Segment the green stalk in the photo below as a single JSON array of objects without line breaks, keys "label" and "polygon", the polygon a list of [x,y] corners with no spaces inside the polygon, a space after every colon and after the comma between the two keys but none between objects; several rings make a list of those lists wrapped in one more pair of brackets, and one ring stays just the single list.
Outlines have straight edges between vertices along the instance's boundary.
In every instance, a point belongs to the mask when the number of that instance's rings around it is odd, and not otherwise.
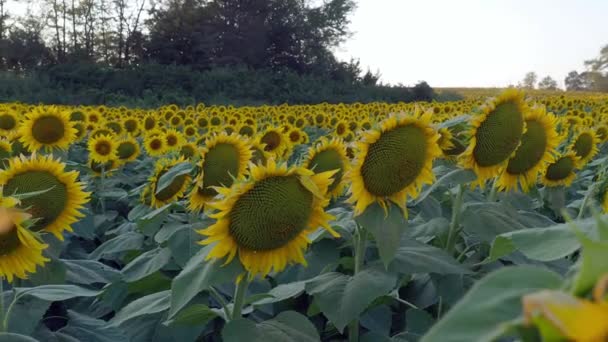
[{"label": "green stalk", "polygon": [[488,199],[489,202],[494,202],[496,201],[497,193],[497,189],[496,185],[497,181],[498,178],[494,178],[494,179],[492,182],[492,187],[489,194]]},{"label": "green stalk", "polygon": [[[357,224],[357,233],[355,238],[354,253],[354,272],[355,276],[358,272],[360,272],[363,267],[366,249],[367,237],[366,230],[362,227]],[[359,342],[359,320],[353,320],[349,325],[349,342]]]},{"label": "green stalk", "polygon": [[221,305],[227,320],[230,320],[232,317],[232,313],[228,307],[227,303],[221,294],[212,286],[209,289],[211,296],[218,301],[219,304]]},{"label": "green stalk", "polygon": [[242,309],[245,298],[245,295],[248,287],[249,281],[249,273],[243,277],[243,278],[237,285],[235,290],[234,301],[234,305],[232,313],[232,319],[234,320],[242,317]]},{"label": "green stalk", "polygon": [[[3,277],[0,277],[0,321],[4,322],[4,296],[3,285],[4,281]],[[5,330],[3,324],[1,328],[0,326],[0,332],[4,332]]]},{"label": "green stalk", "polygon": [[7,331],[8,329],[9,318],[13,307],[20,297],[15,292],[15,295],[7,310],[3,320],[2,323],[2,331]]},{"label": "green stalk", "polygon": [[593,183],[589,188],[587,193],[584,198],[580,208],[577,216],[577,220],[582,218],[583,216],[589,200],[590,198],[593,194],[595,189],[595,184],[597,183]]},{"label": "green stalk", "polygon": [[101,167],[100,187],[100,191],[99,198],[101,204],[102,210],[102,212],[105,216],[106,210],[106,205],[104,196],[103,196],[105,188],[105,164],[102,164]]},{"label": "green stalk", "polygon": [[463,198],[465,186],[462,183],[459,187],[458,192],[454,201],[452,209],[452,215],[446,244],[445,249],[448,254],[452,255],[454,251],[459,225],[459,223],[463,201]]}]

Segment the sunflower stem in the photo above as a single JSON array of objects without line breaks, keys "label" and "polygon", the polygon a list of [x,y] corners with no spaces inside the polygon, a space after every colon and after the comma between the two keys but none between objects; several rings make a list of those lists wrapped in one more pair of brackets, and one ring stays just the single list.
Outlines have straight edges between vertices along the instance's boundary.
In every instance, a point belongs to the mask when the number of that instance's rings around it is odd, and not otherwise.
[{"label": "sunflower stem", "polygon": [[14,290],[12,291],[16,294],[15,295],[4,315],[2,322],[2,331],[6,331],[8,330],[8,326],[10,314],[14,305],[20,298],[20,297]]},{"label": "sunflower stem", "polygon": [[[354,274],[359,273],[363,266],[366,250],[367,236],[365,228],[357,224],[357,228],[355,237],[354,254]],[[359,320],[355,319],[349,325],[349,342],[359,342]]]},{"label": "sunflower stem", "polygon": [[494,202],[496,201],[497,193],[497,179],[499,178],[494,178],[494,179],[492,182],[492,187],[489,194],[488,199],[489,202]]},{"label": "sunflower stem", "polygon": [[230,320],[232,316],[232,312],[230,310],[226,301],[220,293],[212,286],[208,289],[212,297],[221,305],[227,320]]},{"label": "sunflower stem", "polygon": [[589,188],[584,198],[580,208],[576,220],[581,219],[583,216],[589,200],[595,191],[595,184],[597,183],[593,183]]},{"label": "sunflower stem", "polygon": [[103,215],[107,214],[106,213],[106,206],[104,194],[105,186],[105,164],[102,164],[101,167],[100,188],[99,198]]},{"label": "sunflower stem", "polygon": [[[0,277],[0,322],[3,322],[4,320],[4,278],[2,277]],[[0,326],[0,332],[4,332],[5,331],[4,326],[3,324],[1,328]]]},{"label": "sunflower stem", "polygon": [[238,319],[242,317],[242,309],[245,297],[249,282],[249,274],[247,274],[239,281],[235,290],[234,300],[234,304],[232,312],[232,320]]},{"label": "sunflower stem", "polygon": [[448,254],[452,255],[454,251],[455,247],[456,239],[458,231],[461,212],[463,202],[463,198],[465,186],[462,183],[459,187],[458,192],[454,201],[452,209],[452,215],[445,249]]}]

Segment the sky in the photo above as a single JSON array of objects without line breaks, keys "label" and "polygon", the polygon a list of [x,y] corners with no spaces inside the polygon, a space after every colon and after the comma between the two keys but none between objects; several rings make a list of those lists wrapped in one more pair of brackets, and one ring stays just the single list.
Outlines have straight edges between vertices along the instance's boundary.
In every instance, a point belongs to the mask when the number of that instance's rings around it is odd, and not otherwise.
[{"label": "sky", "polygon": [[351,29],[353,36],[336,50],[338,57],[347,61],[352,57],[359,58],[362,66],[381,73],[381,81],[386,83],[411,85],[425,79],[432,87],[499,87],[518,83],[528,71],[535,71],[541,78],[548,75],[557,80],[561,87],[567,73],[573,70],[584,71],[584,61],[598,56],[601,47],[608,44],[608,0],[357,0],[358,6],[352,18]]}]

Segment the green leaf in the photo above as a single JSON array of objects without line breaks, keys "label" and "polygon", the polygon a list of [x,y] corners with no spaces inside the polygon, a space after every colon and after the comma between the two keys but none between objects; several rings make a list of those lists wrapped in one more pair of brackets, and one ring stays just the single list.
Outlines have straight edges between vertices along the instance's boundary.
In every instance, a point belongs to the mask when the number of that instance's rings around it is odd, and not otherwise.
[{"label": "green leaf", "polygon": [[608,242],[593,241],[578,231],[577,235],[582,246],[579,271],[574,281],[572,290],[575,295],[583,295],[594,287],[599,278],[603,275],[608,274]]},{"label": "green leaf", "polygon": [[40,299],[51,301],[60,301],[78,297],[94,297],[99,295],[102,291],[91,290],[74,285],[43,285],[32,288],[15,288],[17,295],[22,296],[26,295],[33,296]]},{"label": "green leaf", "polygon": [[436,341],[449,342],[472,341],[493,341],[501,335],[503,324],[516,318],[522,314],[522,307],[521,296],[545,289],[558,289],[562,283],[562,278],[557,274],[546,269],[527,266],[518,267],[507,267],[491,273],[476,283],[470,291],[422,338],[421,342],[432,342]]},{"label": "green leaf", "polygon": [[85,285],[89,285],[97,283],[111,283],[120,279],[121,275],[119,271],[109,266],[94,260],[68,260],[62,259],[63,262],[66,267],[67,272],[66,277],[69,282]]},{"label": "green leaf", "polygon": [[304,316],[294,311],[286,311],[281,313],[273,319],[256,324],[252,321],[245,319],[238,319],[227,323],[222,332],[222,337],[225,342],[240,342],[244,341],[259,342],[265,342],[269,341],[278,342],[316,342],[320,341],[319,335],[313,324]]},{"label": "green leaf", "polygon": [[406,321],[407,331],[409,334],[413,334],[421,336],[427,332],[432,326],[435,322],[434,318],[427,312],[423,310],[415,309],[411,309],[406,311]]},{"label": "green leaf", "polygon": [[405,274],[424,273],[449,274],[467,274],[472,272],[460,264],[453,258],[445,252],[439,248],[422,243],[415,240],[406,239],[402,239],[401,244],[397,251],[395,259],[389,266],[389,270]]},{"label": "green leaf", "polygon": [[468,183],[476,179],[476,176],[474,172],[470,170],[462,169],[458,168],[446,174],[440,178],[418,196],[418,198],[411,205],[417,205],[423,201],[432,193],[438,189],[439,187],[452,186]]},{"label": "green leaf", "polygon": [[180,311],[178,315],[173,319],[165,323],[172,325],[198,325],[203,326],[213,319],[219,317],[217,313],[211,309],[207,305],[201,304],[193,304]]},{"label": "green leaf", "polygon": [[334,272],[323,274],[313,279],[307,283],[305,288],[307,293],[314,296],[315,300],[324,314],[336,327],[341,332],[348,323],[360,316],[369,305],[378,297],[386,295],[394,288],[396,281],[396,276],[374,268],[367,268],[352,277],[339,273]]},{"label": "green leaf", "polygon": [[205,258],[213,246],[207,246],[201,250],[191,258],[184,268],[173,280],[171,288],[172,293],[171,300],[171,309],[169,313],[169,318],[172,318],[200,292],[207,289],[211,286],[235,281],[237,276],[243,273],[244,271],[240,263],[235,260],[229,264],[224,266],[222,260],[213,259],[205,262]]},{"label": "green leaf", "polygon": [[192,171],[193,165],[189,162],[183,162],[177,164],[171,168],[165,173],[161,176],[157,183],[156,194],[157,194],[164,190],[173,183],[173,182],[177,177],[188,174]]},{"label": "green leaf", "polygon": [[166,247],[164,248],[157,248],[144,253],[139,256],[124,267],[122,271],[124,281],[131,282],[139,280],[159,270],[168,263],[171,257],[171,251]]},{"label": "green leaf", "polygon": [[97,194],[98,197],[112,200],[116,200],[123,199],[128,197],[128,192],[123,189],[119,188],[115,188],[113,189],[109,189],[102,191],[98,193]]},{"label": "green leaf", "polygon": [[122,309],[111,319],[110,324],[112,326],[118,326],[129,320],[140,316],[152,314],[167,310],[170,306],[171,296],[171,291],[169,290],[160,292],[142,297],[128,304]]},{"label": "green leaf", "polygon": [[297,282],[279,285],[272,289],[267,293],[270,297],[265,298],[252,302],[252,304],[257,306],[260,305],[270,304],[282,301],[291,298],[298,296],[304,292],[306,281]]},{"label": "green leaf", "polygon": [[466,232],[473,235],[483,241],[489,243],[493,241],[496,236],[513,231],[527,228],[517,220],[517,211],[510,207],[497,203],[484,203],[468,204],[462,214],[461,221]]},{"label": "green leaf", "polygon": [[71,310],[68,310],[68,318],[69,318],[67,326],[59,330],[62,333],[75,338],[80,341],[111,342],[129,342],[128,338],[120,329],[108,325],[108,322],[81,314]]},{"label": "green leaf", "polygon": [[384,210],[379,204],[375,203],[367,208],[362,214],[354,219],[364,228],[373,234],[381,259],[386,266],[392,261],[398,248],[401,235],[408,221],[404,217],[403,213],[399,208],[392,204],[388,205],[388,215],[386,215]]},{"label": "green leaf", "polygon": [[[27,335],[31,335],[47,310],[48,310],[51,302],[34,297],[19,297],[13,306],[13,307],[7,320],[9,332]],[[7,309],[6,305],[12,301],[14,297],[13,293],[5,292],[5,310]]]},{"label": "green leaf", "polygon": [[12,333],[0,333],[0,341],[13,342],[39,342],[38,340],[24,335]]},{"label": "green leaf", "polygon": [[124,234],[119,235],[112,239],[105,242],[96,249],[89,255],[89,259],[100,259],[108,255],[114,254],[127,251],[140,249],[143,244],[144,236],[136,232],[129,232]]}]

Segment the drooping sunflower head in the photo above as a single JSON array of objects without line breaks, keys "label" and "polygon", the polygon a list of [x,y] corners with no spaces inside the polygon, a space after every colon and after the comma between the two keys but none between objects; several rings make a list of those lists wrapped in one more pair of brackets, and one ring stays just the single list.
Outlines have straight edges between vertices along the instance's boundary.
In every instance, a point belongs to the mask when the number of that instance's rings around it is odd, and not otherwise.
[{"label": "drooping sunflower head", "polygon": [[151,113],[148,113],[144,118],[143,122],[143,126],[146,131],[149,131],[153,129],[157,128],[157,120],[155,115]]},{"label": "drooping sunflower head", "polygon": [[387,199],[393,202],[405,211],[407,196],[414,198],[418,195],[422,185],[432,183],[435,179],[432,170],[433,160],[441,155],[441,151],[438,145],[439,135],[431,125],[431,112],[422,113],[418,110],[411,115],[398,117],[393,115],[383,121],[380,128],[364,132],[362,140],[357,143],[357,150],[353,168],[350,172],[348,179],[351,184],[349,203],[355,203],[355,215],[360,215],[371,204],[376,201],[385,208]]},{"label": "drooping sunflower head", "polygon": [[201,155],[200,170],[189,198],[190,202],[189,209],[196,212],[201,210],[207,202],[214,198],[217,194],[215,187],[225,186],[228,187],[232,185],[235,179],[242,179],[245,175],[249,161],[251,160],[252,154],[251,147],[246,139],[237,135],[230,135],[222,133],[209,138],[206,142]]},{"label": "drooping sunflower head", "polygon": [[280,273],[288,264],[295,263],[305,264],[304,251],[310,242],[307,236],[322,227],[335,237],[339,236],[327,223],[333,218],[323,210],[330,202],[326,195],[327,189],[333,181],[331,177],[334,172],[328,172],[315,174],[309,170],[302,168],[288,168],[284,165],[277,165],[272,158],[265,166],[251,166],[250,176],[246,181],[237,183],[231,188],[223,188],[219,190],[224,199],[208,204],[219,212],[209,215],[217,220],[215,224],[198,232],[207,237],[199,243],[206,245],[215,244],[207,258],[227,258],[227,264],[238,254],[239,259],[252,278],[258,275],[264,276],[272,271]]},{"label": "drooping sunflower head", "polygon": [[69,116],[68,112],[57,107],[53,106],[39,106],[27,114],[19,129],[20,139],[29,151],[33,152],[44,148],[45,150],[58,149],[66,149],[76,138],[77,130],[73,127],[73,123],[69,121]]},{"label": "drooping sunflower head", "polygon": [[115,136],[105,135],[98,135],[97,137],[93,137],[89,139],[88,146],[90,157],[92,160],[100,163],[104,163],[117,158],[117,144]]},{"label": "drooping sunflower head", "polygon": [[62,241],[62,232],[66,230],[72,231],[71,224],[75,223],[82,215],[79,210],[89,201],[89,193],[84,191],[84,184],[77,181],[78,171],[65,171],[65,165],[49,156],[32,155],[32,158],[20,157],[11,159],[7,168],[0,172],[0,184],[3,188],[3,196],[10,196],[14,194],[37,193],[22,200],[20,207],[24,209],[36,220],[30,228],[36,232],[44,231],[52,233]]},{"label": "drooping sunflower head", "polygon": [[139,155],[140,155],[141,151],[139,144],[136,139],[130,136],[127,136],[119,141],[116,148],[118,160],[123,164],[129,162],[136,160]]},{"label": "drooping sunflower head", "polygon": [[471,169],[477,174],[477,184],[483,186],[487,180],[497,176],[504,167],[519,145],[525,129],[525,116],[529,110],[521,91],[514,89],[508,89],[496,98],[486,103],[482,110],[482,114],[474,118],[471,123],[471,137],[469,145],[465,152],[461,155],[461,163],[464,168]]},{"label": "drooping sunflower head", "polygon": [[188,160],[192,160],[197,158],[200,157],[200,154],[198,146],[194,143],[190,142],[191,143],[186,143],[182,145],[179,151],[180,156],[181,156]]},{"label": "drooping sunflower head", "polygon": [[452,134],[449,129],[450,128],[445,127],[444,128],[440,128],[438,131],[440,138],[438,142],[438,144],[444,154],[448,154],[445,152],[448,151],[452,150],[455,146],[453,142],[454,138]]},{"label": "drooping sunflower head", "polygon": [[280,157],[284,155],[289,146],[288,138],[278,129],[272,128],[267,128],[259,137],[259,142],[265,145],[265,151],[271,154],[276,157]]},{"label": "drooping sunflower head", "polygon": [[151,207],[159,208],[169,203],[175,202],[183,196],[191,180],[190,174],[183,174],[174,178],[171,183],[162,189],[159,188],[159,182],[162,176],[166,173],[174,166],[185,161],[183,157],[178,158],[180,159],[175,158],[171,159],[161,159],[157,161],[154,173],[149,180],[149,189],[151,197]]},{"label": "drooping sunflower head", "polygon": [[133,136],[137,136],[139,134],[140,126],[140,121],[134,118],[127,118],[122,121],[123,128],[124,127],[125,132]]},{"label": "drooping sunflower head", "polygon": [[578,163],[579,157],[573,152],[569,152],[561,156],[558,156],[553,163],[549,164],[541,180],[543,184],[550,187],[561,186],[570,186],[576,177],[576,166]]},{"label": "drooping sunflower head", "polygon": [[526,132],[522,136],[521,143],[515,153],[509,160],[508,164],[499,177],[496,185],[499,190],[513,190],[517,189],[518,182],[523,191],[527,191],[530,187],[536,183],[539,174],[543,174],[550,163],[554,162],[555,150],[560,142],[559,136],[556,130],[556,117],[551,113],[547,113],[544,106],[536,106],[529,111],[525,117]]},{"label": "drooping sunflower head", "polygon": [[49,246],[41,243],[37,237],[25,227],[26,221],[30,219],[30,215],[14,207],[20,202],[10,197],[4,197],[0,194],[0,279],[6,278],[10,284],[15,277],[22,279],[27,279],[28,273],[35,273],[37,266],[42,266],[50,260],[43,256],[43,250]]},{"label": "drooping sunflower head", "polygon": [[323,138],[310,151],[307,159],[302,166],[316,173],[320,173],[330,171],[336,171],[333,177],[333,181],[328,188],[328,196],[334,198],[343,194],[346,184],[344,180],[344,176],[350,168],[350,162],[348,158],[345,143],[338,138],[330,140]]},{"label": "drooping sunflower head", "polygon": [[594,131],[588,129],[580,131],[579,135],[576,135],[569,149],[574,152],[579,159],[576,164],[577,168],[583,168],[599,151],[598,147],[599,141]]}]

